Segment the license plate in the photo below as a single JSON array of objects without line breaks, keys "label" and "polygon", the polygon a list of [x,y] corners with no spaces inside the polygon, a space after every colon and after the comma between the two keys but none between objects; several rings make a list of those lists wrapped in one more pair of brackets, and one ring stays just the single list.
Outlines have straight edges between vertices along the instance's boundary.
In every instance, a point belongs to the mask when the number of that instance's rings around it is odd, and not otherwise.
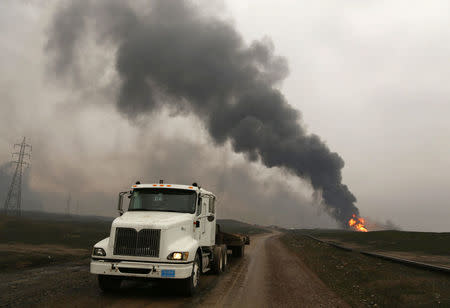
[{"label": "license plate", "polygon": [[161,273],[161,277],[174,278],[175,276],[175,270],[162,270]]}]

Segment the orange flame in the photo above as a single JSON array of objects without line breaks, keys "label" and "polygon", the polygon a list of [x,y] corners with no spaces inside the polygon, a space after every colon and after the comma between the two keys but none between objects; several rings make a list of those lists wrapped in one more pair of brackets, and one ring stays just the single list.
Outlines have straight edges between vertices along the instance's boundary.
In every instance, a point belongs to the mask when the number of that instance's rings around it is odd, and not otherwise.
[{"label": "orange flame", "polygon": [[364,232],[368,232],[368,231],[364,224],[365,224],[365,219],[361,217],[356,217],[356,215],[354,213],[348,222],[348,225],[353,229],[357,231]]}]

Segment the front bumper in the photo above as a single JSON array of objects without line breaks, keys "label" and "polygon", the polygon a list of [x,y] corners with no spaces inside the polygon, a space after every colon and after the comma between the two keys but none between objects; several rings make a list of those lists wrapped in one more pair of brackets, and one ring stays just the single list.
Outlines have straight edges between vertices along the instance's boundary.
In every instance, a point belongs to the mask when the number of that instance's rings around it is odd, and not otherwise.
[{"label": "front bumper", "polygon": [[98,260],[91,260],[90,267],[90,272],[93,274],[108,275],[128,277],[160,278],[163,279],[181,279],[191,277],[193,262],[180,264],[170,263],[152,263],[133,261],[120,261]]}]

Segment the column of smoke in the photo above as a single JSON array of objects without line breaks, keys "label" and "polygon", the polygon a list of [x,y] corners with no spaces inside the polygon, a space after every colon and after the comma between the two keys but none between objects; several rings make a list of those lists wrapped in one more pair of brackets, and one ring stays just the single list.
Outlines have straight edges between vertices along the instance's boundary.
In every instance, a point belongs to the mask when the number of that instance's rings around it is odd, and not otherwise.
[{"label": "column of smoke", "polygon": [[195,113],[203,122],[211,137],[218,146],[230,140],[235,152],[245,154],[250,161],[260,160],[267,167],[281,167],[310,182],[315,190],[320,193],[332,216],[344,227],[351,214],[359,214],[355,205],[356,199],[342,181],[341,170],[345,163],[337,153],[332,152],[318,136],[307,133],[301,125],[301,114],[289,105],[277,86],[287,76],[288,70],[285,59],[275,55],[273,46],[269,40],[255,41],[248,46],[232,24],[216,17],[204,15],[197,5],[184,1],[157,0],[145,3],[141,11],[121,1],[74,1],[60,7],[53,18],[47,50],[52,56],[52,69],[57,75],[73,75],[82,61],[75,52],[83,47],[83,36],[95,34],[98,43],[117,48],[115,66],[121,81],[116,103],[118,110],[134,121],[143,114],[156,112],[163,107],[186,113]]}]

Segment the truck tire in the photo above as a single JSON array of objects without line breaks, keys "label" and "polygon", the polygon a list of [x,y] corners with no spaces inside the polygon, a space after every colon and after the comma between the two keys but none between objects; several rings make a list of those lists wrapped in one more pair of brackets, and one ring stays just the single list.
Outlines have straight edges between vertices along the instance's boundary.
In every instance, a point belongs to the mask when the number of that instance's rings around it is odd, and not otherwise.
[{"label": "truck tire", "polygon": [[212,270],[215,274],[220,275],[223,271],[223,260],[222,262],[223,256],[222,247],[217,245],[214,248],[213,257],[213,261],[211,267]]},{"label": "truck tire", "polygon": [[190,277],[185,279],[183,282],[184,284],[184,294],[187,296],[192,296],[198,291],[199,287],[200,275],[201,269],[200,258],[198,254],[196,254],[193,264],[192,272]]},{"label": "truck tire", "polygon": [[122,279],[121,279],[117,277],[104,275],[98,275],[98,283],[101,290],[106,293],[113,292],[119,290],[121,285]]},{"label": "truck tire", "polygon": [[228,260],[227,251],[227,247],[224,243],[222,246],[221,244],[222,254],[222,272],[226,272],[228,267]]}]

